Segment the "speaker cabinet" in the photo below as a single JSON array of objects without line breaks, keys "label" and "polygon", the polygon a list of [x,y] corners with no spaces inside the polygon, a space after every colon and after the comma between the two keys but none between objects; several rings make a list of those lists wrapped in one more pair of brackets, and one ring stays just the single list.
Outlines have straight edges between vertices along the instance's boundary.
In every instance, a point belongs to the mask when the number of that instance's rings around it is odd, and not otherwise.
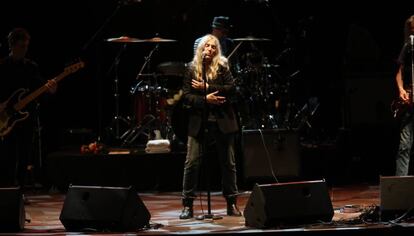
[{"label": "speaker cabinet", "polygon": [[299,140],[297,131],[282,129],[276,129],[274,130],[244,130],[242,134],[243,138],[242,139],[244,162],[244,176],[246,180],[251,180],[270,179],[274,181],[272,171],[275,176],[290,177],[297,177],[300,173],[300,161]]},{"label": "speaker cabinet", "polygon": [[23,195],[19,187],[14,187],[10,188],[0,188],[0,232],[15,232],[23,230],[25,222],[25,211],[24,204]]},{"label": "speaker cabinet", "polygon": [[245,208],[244,213],[246,226],[258,228],[266,228],[284,225],[290,225],[310,223],[321,221],[327,222],[331,221],[334,213],[327,187],[325,181],[311,181],[261,185],[255,185]]},{"label": "speaker cabinet", "polygon": [[79,186],[70,185],[60,216],[60,220],[67,231],[81,231],[85,230],[110,231],[122,232],[129,231],[135,231],[149,224],[150,216],[149,212],[135,190],[130,187],[126,188],[122,187]]},{"label": "speaker cabinet", "polygon": [[386,176],[388,177],[380,176],[380,212],[382,221],[392,220],[397,218],[401,216],[407,212],[407,216],[413,216],[414,214],[411,212],[414,207],[414,176]]}]

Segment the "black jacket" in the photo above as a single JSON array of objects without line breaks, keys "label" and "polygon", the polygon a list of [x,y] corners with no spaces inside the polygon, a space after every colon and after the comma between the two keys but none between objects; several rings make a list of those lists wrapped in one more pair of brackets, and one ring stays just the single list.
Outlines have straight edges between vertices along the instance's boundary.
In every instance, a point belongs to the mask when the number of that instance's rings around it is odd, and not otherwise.
[{"label": "black jacket", "polygon": [[[219,91],[218,95],[226,97],[226,102],[221,105],[214,105],[208,104],[207,109],[214,114],[219,128],[225,134],[238,131],[238,127],[235,114],[231,102],[231,97],[234,93],[235,88],[233,78],[229,70],[221,66],[216,79],[208,82],[209,86],[207,94],[211,93],[215,91]],[[205,104],[204,91],[192,88],[191,84],[192,78],[196,79],[190,63],[187,69],[184,80],[183,87],[183,92],[184,102],[190,109],[189,113],[188,136],[197,137],[202,126],[203,111],[206,107]]]}]

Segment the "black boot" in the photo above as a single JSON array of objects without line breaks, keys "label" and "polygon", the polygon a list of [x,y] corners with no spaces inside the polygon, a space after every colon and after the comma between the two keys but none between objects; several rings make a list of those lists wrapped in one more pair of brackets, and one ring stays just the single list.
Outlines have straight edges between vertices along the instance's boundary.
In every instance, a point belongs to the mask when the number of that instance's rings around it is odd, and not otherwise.
[{"label": "black boot", "polygon": [[227,215],[230,216],[242,216],[242,214],[238,208],[236,202],[237,204],[237,200],[236,196],[232,196],[230,197],[226,197],[227,207]]},{"label": "black boot", "polygon": [[181,219],[189,219],[193,217],[193,199],[191,198],[184,198],[182,201],[184,207],[179,217]]}]

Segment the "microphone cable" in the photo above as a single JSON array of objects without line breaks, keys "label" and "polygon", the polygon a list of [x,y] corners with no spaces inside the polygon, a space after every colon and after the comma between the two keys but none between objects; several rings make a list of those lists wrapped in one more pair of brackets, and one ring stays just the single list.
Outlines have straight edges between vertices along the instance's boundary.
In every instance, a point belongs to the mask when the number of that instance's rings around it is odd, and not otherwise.
[{"label": "microphone cable", "polygon": [[265,141],[264,138],[263,134],[262,129],[259,129],[261,140],[266,153],[267,161],[268,159],[269,168],[271,172],[272,176],[277,184],[278,182],[279,184],[279,181],[276,176],[274,172],[272,163],[268,149]]}]

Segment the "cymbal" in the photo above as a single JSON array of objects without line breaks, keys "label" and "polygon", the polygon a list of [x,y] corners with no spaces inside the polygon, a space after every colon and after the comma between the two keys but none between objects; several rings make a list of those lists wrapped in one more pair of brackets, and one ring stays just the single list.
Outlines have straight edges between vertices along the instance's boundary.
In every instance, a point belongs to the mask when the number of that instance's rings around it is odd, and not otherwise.
[{"label": "cymbal", "polygon": [[153,37],[155,38],[145,39],[141,41],[144,42],[152,42],[156,43],[167,42],[175,42],[178,40],[170,39],[166,39],[158,37]]},{"label": "cymbal", "polygon": [[108,42],[125,43],[131,43],[144,42],[143,40],[135,38],[133,38],[126,36],[120,36],[122,37],[114,38],[109,38],[105,40]]},{"label": "cymbal", "polygon": [[263,38],[257,38],[250,36],[243,38],[236,38],[232,40],[235,41],[248,41],[252,42],[265,41],[271,41],[271,39]]}]

